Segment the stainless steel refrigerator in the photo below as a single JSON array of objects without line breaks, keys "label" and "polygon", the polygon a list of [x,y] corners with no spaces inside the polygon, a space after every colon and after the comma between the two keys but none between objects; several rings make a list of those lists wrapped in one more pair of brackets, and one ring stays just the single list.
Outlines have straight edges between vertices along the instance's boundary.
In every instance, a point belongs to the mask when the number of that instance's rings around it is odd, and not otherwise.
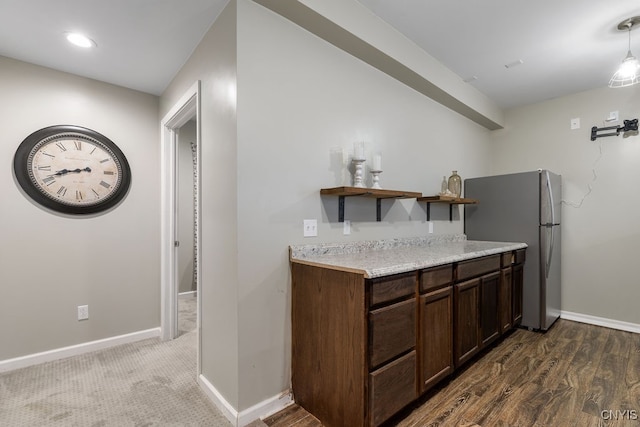
[{"label": "stainless steel refrigerator", "polygon": [[524,242],[528,244],[524,269],[522,326],[535,330],[548,330],[560,314],[561,302],[561,199],[562,195],[561,176],[545,170],[467,179],[463,182],[465,198],[479,199],[478,205],[465,205],[465,215],[464,230],[469,240]]}]

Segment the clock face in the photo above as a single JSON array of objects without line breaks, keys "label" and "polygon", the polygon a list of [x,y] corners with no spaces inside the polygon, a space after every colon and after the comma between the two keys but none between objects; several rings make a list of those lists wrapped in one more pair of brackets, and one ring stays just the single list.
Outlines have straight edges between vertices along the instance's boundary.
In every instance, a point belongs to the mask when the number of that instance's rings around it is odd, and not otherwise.
[{"label": "clock face", "polygon": [[97,132],[76,126],[52,126],[35,132],[25,139],[17,150],[14,160],[14,168],[17,180],[28,195],[43,206],[61,212],[75,214],[95,213],[111,208],[121,200],[127,192],[130,181],[130,171],[125,156],[112,141]]}]

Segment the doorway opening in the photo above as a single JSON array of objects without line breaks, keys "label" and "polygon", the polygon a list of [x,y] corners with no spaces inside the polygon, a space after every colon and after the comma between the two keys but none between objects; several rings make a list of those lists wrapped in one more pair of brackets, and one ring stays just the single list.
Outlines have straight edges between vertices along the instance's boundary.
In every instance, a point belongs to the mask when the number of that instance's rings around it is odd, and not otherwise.
[{"label": "doorway opening", "polygon": [[[161,259],[161,338],[168,341],[179,336],[180,332],[178,321],[179,293],[195,292],[196,314],[198,375],[200,371],[200,351],[201,347],[200,318],[202,294],[200,283],[201,254],[200,221],[200,152],[200,81],[197,81],[180,99],[163,118],[161,124]],[[184,168],[184,152],[188,150],[189,167]],[[185,237],[184,224],[188,224],[190,238]],[[187,183],[181,192],[180,185],[181,181]],[[185,209],[185,198],[189,201]],[[185,291],[185,287],[192,288]],[[190,187],[189,191],[183,190]]]},{"label": "doorway opening", "polygon": [[177,336],[196,330],[197,325],[197,305],[198,289],[197,285],[198,269],[198,190],[198,165],[196,134],[197,122],[194,117],[177,130],[176,207],[177,260],[178,324]]}]

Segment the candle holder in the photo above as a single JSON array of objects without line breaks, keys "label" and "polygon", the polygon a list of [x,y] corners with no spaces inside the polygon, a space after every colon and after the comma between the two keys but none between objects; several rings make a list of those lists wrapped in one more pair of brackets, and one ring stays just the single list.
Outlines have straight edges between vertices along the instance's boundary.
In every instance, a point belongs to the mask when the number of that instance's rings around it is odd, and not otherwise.
[{"label": "candle holder", "polygon": [[363,177],[364,179],[364,167],[365,159],[357,159],[353,158],[352,161],[355,167],[354,176],[354,181],[353,186],[360,188],[365,188],[364,182]]},{"label": "candle holder", "polygon": [[379,176],[382,172],[382,170],[370,170],[370,172],[372,176],[373,183],[372,188],[375,189],[382,189],[382,188],[379,183]]}]

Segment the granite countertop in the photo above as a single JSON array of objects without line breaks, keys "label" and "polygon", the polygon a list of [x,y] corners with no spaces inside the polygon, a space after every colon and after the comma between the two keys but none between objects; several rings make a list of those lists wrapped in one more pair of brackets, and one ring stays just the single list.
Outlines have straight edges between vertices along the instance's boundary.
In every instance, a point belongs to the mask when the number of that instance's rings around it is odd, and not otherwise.
[{"label": "granite countertop", "polygon": [[361,273],[367,278],[372,278],[422,269],[478,257],[495,254],[528,247],[526,243],[479,241],[473,241],[467,240],[465,235],[440,235],[425,237],[328,244],[290,246],[290,262],[320,266],[333,269]]}]

